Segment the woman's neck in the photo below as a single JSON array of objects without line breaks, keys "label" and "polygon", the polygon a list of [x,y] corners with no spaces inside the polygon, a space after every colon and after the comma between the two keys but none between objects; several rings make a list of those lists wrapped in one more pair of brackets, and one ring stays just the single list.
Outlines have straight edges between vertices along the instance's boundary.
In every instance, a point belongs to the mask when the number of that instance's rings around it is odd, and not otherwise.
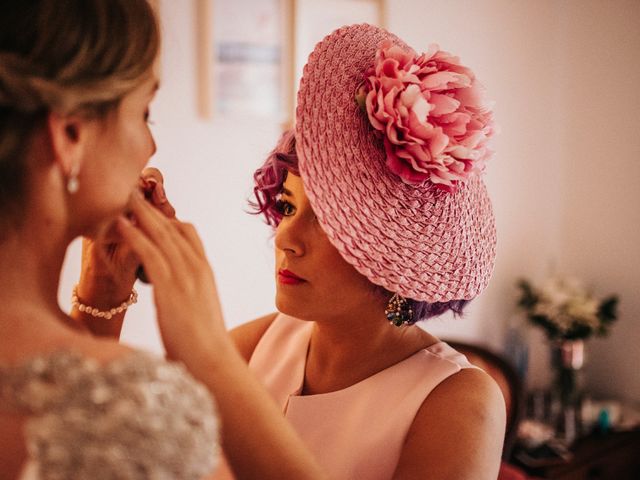
[{"label": "woman's neck", "polygon": [[60,312],[57,299],[58,289],[61,270],[69,240],[61,230],[52,222],[44,222],[25,221],[24,226],[10,233],[0,244],[0,302],[3,306],[3,311],[0,315],[0,325],[19,320],[23,312],[43,311],[51,315],[43,317],[59,316]]},{"label": "woman's neck", "polygon": [[385,319],[383,312],[372,312],[370,316],[359,314],[360,321],[348,317],[337,322],[316,322],[310,341],[306,367],[304,393],[321,393],[345,388],[401,361],[418,351],[436,342],[437,339],[418,327],[412,326],[398,328],[389,324]]}]

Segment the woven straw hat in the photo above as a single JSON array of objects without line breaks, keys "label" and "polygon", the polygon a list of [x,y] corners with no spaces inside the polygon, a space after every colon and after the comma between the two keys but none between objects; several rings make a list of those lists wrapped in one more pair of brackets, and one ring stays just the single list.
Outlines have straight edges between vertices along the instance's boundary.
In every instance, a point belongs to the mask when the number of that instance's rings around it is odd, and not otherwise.
[{"label": "woven straw hat", "polygon": [[474,175],[454,193],[444,191],[429,181],[418,184],[405,183],[387,167],[383,142],[354,98],[367,70],[372,67],[379,46],[386,40],[409,49],[398,37],[380,28],[364,24],[340,28],[316,45],[305,67],[297,97],[296,138],[300,172],[307,196],[322,227],[343,258],[372,282],[404,297],[426,302],[441,302],[474,298],[486,287],[494,266],[496,235],[491,203],[480,175]]}]

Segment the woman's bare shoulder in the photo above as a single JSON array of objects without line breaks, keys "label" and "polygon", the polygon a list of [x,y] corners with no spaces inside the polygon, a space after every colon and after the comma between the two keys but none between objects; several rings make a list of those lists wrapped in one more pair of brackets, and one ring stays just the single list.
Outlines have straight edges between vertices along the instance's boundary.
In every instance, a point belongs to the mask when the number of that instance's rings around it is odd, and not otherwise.
[{"label": "woman's bare shoulder", "polygon": [[506,415],[504,399],[499,388],[493,379],[482,370],[474,368],[466,368],[442,381],[427,397],[419,410],[410,428],[395,477],[405,479],[420,478],[420,472],[429,471],[433,473],[430,478],[485,479],[496,478],[498,471],[504,436]]},{"label": "woman's bare shoulder", "polygon": [[106,365],[140,351],[117,341],[109,338],[88,336],[84,341],[77,343],[70,349],[85,357],[95,359],[102,365]]},{"label": "woman's bare shoulder", "polygon": [[0,366],[18,366],[35,358],[66,352],[73,353],[80,356],[96,360],[101,364],[105,364],[136,351],[130,347],[120,343],[116,340],[104,337],[95,337],[85,332],[66,329],[56,329],[51,331],[44,331],[42,335],[18,335],[0,349]]},{"label": "woman's bare shoulder", "polygon": [[256,346],[266,331],[278,315],[278,312],[274,312],[262,317],[252,320],[233,329],[229,332],[232,339],[243,358],[248,362],[251,357]]}]

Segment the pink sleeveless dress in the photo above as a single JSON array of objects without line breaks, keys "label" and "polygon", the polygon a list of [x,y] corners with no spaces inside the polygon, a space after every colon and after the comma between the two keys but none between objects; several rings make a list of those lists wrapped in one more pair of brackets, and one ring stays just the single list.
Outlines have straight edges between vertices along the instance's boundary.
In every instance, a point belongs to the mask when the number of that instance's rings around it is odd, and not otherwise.
[{"label": "pink sleeveless dress", "polygon": [[[427,396],[440,382],[464,368],[473,367],[464,356],[443,342],[439,342],[384,370],[345,389],[324,394],[301,396],[307,352],[313,324],[284,315],[279,315],[260,340],[248,364],[277,401],[285,415],[322,466],[329,474],[329,478],[337,480],[377,480],[390,479],[395,471],[407,433],[418,410]],[[216,479],[233,479],[225,464],[217,473]]]}]

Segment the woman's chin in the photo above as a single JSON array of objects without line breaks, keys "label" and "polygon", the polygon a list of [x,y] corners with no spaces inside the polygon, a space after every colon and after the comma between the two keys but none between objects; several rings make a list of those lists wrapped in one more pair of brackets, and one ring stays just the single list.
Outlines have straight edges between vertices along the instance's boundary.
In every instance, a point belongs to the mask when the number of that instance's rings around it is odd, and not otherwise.
[{"label": "woman's chin", "polygon": [[120,214],[114,214],[97,223],[85,227],[81,233],[81,235],[95,241],[96,240],[107,243],[118,242],[119,236],[115,227],[115,221]]},{"label": "woman's chin", "polygon": [[292,301],[292,299],[278,293],[276,293],[276,299],[275,304],[278,311],[286,315],[301,319],[305,316],[300,305],[295,305],[299,302]]}]

